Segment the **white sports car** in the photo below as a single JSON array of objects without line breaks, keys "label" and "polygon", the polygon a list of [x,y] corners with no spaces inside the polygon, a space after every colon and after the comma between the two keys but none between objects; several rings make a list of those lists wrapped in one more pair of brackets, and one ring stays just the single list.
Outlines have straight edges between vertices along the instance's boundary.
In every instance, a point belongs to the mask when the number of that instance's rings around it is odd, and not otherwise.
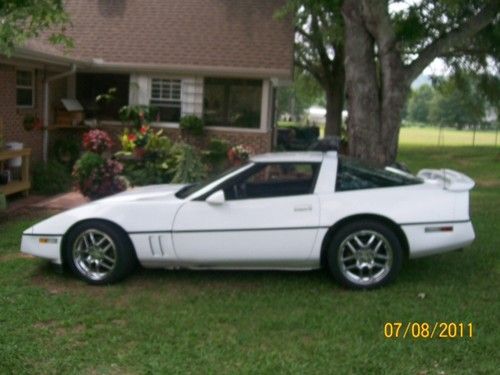
[{"label": "white sports car", "polygon": [[58,214],[27,229],[22,236],[21,251],[67,266],[78,276],[91,284],[105,284],[117,281],[130,274],[137,264],[155,268],[311,270],[326,266],[341,285],[356,288],[372,288],[386,284],[395,278],[405,258],[414,258],[461,248],[470,244],[475,237],[469,214],[469,191],[475,184],[469,177],[452,170],[422,170],[415,176],[393,168],[379,169],[369,168],[351,159],[338,156],[336,152],[302,152],[298,153],[274,153],[255,156],[246,163],[202,184],[184,185],[160,185],[137,188]]}]

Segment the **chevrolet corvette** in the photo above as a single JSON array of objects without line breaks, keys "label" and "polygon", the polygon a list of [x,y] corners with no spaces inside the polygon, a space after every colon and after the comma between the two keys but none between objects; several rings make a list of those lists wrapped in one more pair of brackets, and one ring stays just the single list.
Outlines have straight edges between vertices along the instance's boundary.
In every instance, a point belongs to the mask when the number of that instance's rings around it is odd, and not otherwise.
[{"label": "chevrolet corvette", "polygon": [[21,251],[69,268],[76,276],[93,285],[114,283],[130,275],[136,266],[172,269],[307,270],[325,267],[342,286],[358,289],[370,289],[390,283],[399,273],[405,260],[463,248],[473,242],[475,236],[469,213],[469,192],[475,184],[469,177],[449,169],[424,169],[415,176],[396,168],[376,169],[332,152],[285,152],[252,156],[249,161],[203,183],[184,185],[156,185],[136,188],[60,213],[25,230],[22,236]]}]

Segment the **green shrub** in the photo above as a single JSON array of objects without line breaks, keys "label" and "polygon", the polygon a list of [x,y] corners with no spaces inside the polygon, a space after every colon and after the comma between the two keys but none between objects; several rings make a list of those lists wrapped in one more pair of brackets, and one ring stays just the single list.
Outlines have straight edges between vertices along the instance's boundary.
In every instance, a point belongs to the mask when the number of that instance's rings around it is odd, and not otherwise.
[{"label": "green shrub", "polygon": [[216,138],[212,138],[209,143],[208,148],[205,154],[207,161],[211,163],[216,164],[227,160],[227,153],[230,147],[230,143],[224,139]]},{"label": "green shrub", "polygon": [[195,148],[185,143],[177,143],[173,148],[173,156],[175,164],[174,169],[174,173],[171,183],[190,183],[202,180],[206,177],[206,168],[202,161],[200,156]]},{"label": "green shrub", "polygon": [[203,133],[204,127],[203,120],[197,116],[195,115],[189,115],[181,118],[180,123],[180,129],[184,131],[188,132],[194,135],[202,135]]},{"label": "green shrub", "polygon": [[228,166],[228,151],[230,147],[230,143],[224,139],[216,138],[212,138],[208,145],[208,149],[203,152],[204,160],[208,165],[210,174],[218,174]]},{"label": "green shrub", "polygon": [[80,154],[81,146],[80,148],[81,142],[74,137],[67,137],[63,138],[61,137],[56,140],[52,148],[52,154],[56,161],[66,166],[68,170],[71,170],[74,164],[78,158]]},{"label": "green shrub", "polygon": [[146,159],[142,161],[132,160],[121,160],[124,167],[122,174],[124,175],[132,186],[141,186],[154,184],[169,183],[172,177],[172,170],[169,166],[169,163],[165,159],[159,158],[156,160],[148,160]]},{"label": "green shrub", "polygon": [[55,194],[68,191],[71,186],[71,176],[66,166],[54,160],[47,163],[48,164],[40,163],[34,165],[33,172],[33,184],[32,188],[35,192],[46,195]]}]

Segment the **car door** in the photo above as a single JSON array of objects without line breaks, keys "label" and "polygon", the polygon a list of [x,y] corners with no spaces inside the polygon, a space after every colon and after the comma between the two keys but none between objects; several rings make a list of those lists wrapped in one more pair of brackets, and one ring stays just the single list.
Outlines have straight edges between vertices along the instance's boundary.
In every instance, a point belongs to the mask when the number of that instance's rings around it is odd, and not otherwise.
[{"label": "car door", "polygon": [[236,267],[303,267],[308,259],[314,244],[318,230],[320,213],[319,200],[313,191],[320,163],[259,163],[244,173],[214,189],[211,193],[217,192],[222,200],[215,203],[205,196],[197,200],[187,201],[178,211],[173,226],[173,240],[176,253],[180,261],[201,266]]}]

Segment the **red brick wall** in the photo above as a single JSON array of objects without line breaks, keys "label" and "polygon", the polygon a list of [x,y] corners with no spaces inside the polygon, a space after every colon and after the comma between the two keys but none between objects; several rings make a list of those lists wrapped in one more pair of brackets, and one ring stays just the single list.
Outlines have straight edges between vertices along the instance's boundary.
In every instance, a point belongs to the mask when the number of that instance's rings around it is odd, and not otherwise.
[{"label": "red brick wall", "polygon": [[[272,147],[272,137],[270,132],[243,132],[205,128],[205,134],[201,137],[189,135],[183,137],[183,140],[201,149],[206,148],[209,141],[213,138],[219,138],[228,141],[231,145],[242,144],[250,147],[256,154],[270,152]],[[121,126],[104,126],[103,129],[109,133],[115,141],[123,129]],[[179,129],[163,128],[165,134],[175,141],[180,140],[181,134]]]},{"label": "red brick wall", "polygon": [[26,109],[16,108],[16,68],[13,66],[0,64],[0,119],[3,124],[3,137],[5,142],[14,141],[24,143],[24,147],[28,147],[32,149],[32,160],[37,161],[42,159],[43,136],[41,130],[36,130],[26,131],[23,127],[23,120],[25,115],[30,114],[37,115],[41,120],[43,111],[43,95],[42,72],[38,70],[35,71],[35,78],[36,82],[35,89],[35,99],[34,108],[30,109]]}]

